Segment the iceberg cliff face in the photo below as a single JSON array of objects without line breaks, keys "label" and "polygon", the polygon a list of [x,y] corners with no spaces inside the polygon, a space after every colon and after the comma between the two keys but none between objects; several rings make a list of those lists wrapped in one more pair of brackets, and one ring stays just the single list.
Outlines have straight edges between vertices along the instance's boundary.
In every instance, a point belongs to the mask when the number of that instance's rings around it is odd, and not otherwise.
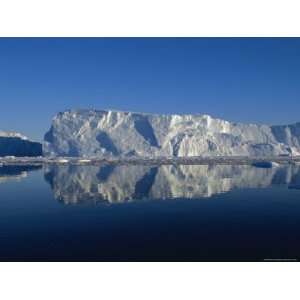
[{"label": "iceberg cliff face", "polygon": [[42,154],[42,144],[28,140],[28,138],[18,133],[12,132],[6,132],[0,131],[0,157],[3,156],[11,156],[24,157],[41,156]]},{"label": "iceberg cliff face", "polygon": [[268,156],[277,155],[300,154],[300,123],[284,126],[274,126],[233,123],[223,120],[213,118],[207,115],[160,115],[113,111],[79,110],[69,110],[54,117],[50,131],[45,134],[44,154],[48,156],[101,157],[132,156],[150,157],[165,156],[200,156],[205,155]]}]

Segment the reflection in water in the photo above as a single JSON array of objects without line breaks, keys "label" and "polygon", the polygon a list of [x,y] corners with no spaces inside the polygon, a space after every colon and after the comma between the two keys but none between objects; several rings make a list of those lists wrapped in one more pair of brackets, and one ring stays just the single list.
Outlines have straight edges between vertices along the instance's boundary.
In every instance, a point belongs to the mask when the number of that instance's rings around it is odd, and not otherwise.
[{"label": "reflection in water", "polygon": [[48,166],[45,170],[45,180],[50,183],[56,199],[66,204],[73,203],[90,202],[94,203],[101,202],[108,202],[112,203],[143,199],[197,198],[204,197],[209,197],[215,194],[229,191],[238,188],[261,188],[281,184],[288,184],[290,188],[300,188],[300,170],[299,166],[283,166],[272,168],[256,168],[252,166],[242,165],[216,165],[212,166],[198,165],[185,165],[175,166],[171,165],[157,166],[110,165],[96,166],[81,166],[68,165],[64,166]]},{"label": "reflection in water", "polygon": [[0,166],[0,183],[7,182],[5,181],[12,180],[20,180],[23,178],[27,177],[28,173],[27,172],[29,171],[41,169],[41,166],[20,166],[6,165],[2,165],[4,166]]}]

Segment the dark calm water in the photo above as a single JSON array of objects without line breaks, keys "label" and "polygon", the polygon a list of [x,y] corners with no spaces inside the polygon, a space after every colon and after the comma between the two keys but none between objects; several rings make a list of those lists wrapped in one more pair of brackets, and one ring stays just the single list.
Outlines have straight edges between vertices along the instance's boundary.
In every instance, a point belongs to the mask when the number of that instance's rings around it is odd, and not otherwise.
[{"label": "dark calm water", "polygon": [[0,167],[0,261],[262,261],[270,259],[279,259],[298,260],[300,256],[300,166],[284,166],[272,168],[259,168],[247,166],[115,166],[106,165],[101,167],[91,166],[57,166],[39,168],[31,167]]}]

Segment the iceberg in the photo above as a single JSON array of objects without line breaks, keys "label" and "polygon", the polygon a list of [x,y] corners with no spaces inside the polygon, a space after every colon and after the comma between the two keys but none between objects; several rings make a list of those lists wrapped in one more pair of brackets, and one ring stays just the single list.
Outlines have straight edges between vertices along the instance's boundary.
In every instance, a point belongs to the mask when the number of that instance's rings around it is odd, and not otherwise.
[{"label": "iceberg", "polygon": [[31,141],[25,136],[19,133],[12,132],[8,132],[0,131],[0,157],[25,157],[42,156],[42,144],[40,143],[35,142]]},{"label": "iceberg", "polygon": [[205,115],[198,114],[192,115],[163,115],[105,110],[69,110],[57,114],[54,118],[50,129],[44,136],[43,151],[45,156],[60,157],[80,157],[84,158],[105,157],[181,157],[204,156],[248,156],[252,157],[271,156],[287,156],[300,154],[300,123],[289,125],[271,126],[267,125],[235,123]]}]

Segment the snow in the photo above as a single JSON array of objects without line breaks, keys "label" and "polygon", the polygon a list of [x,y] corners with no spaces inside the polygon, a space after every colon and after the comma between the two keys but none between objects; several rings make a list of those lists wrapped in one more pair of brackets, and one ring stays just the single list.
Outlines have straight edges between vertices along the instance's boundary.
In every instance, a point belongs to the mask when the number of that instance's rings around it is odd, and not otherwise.
[{"label": "snow", "polygon": [[0,137],[6,137],[15,138],[19,138],[23,140],[27,140],[29,139],[25,136],[19,133],[15,132],[5,132],[0,130]]},{"label": "snow", "polygon": [[43,149],[46,156],[55,156],[91,158],[96,157],[126,157],[130,156],[153,157],[168,157],[177,156],[181,157],[200,156],[248,156],[252,157],[261,156],[296,155],[300,155],[300,123],[283,126],[275,126],[234,123],[212,117],[208,115],[162,115],[115,111],[79,110],[70,110],[58,114],[54,117],[51,128],[46,134]]}]

